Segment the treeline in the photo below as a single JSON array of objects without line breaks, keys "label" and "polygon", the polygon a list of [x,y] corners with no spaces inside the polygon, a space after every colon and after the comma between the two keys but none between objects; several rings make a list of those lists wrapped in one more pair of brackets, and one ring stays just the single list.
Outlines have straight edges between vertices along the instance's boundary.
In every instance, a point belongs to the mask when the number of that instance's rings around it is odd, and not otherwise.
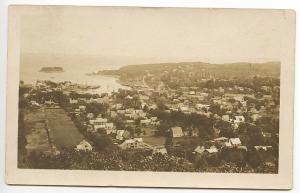
[{"label": "treeline", "polygon": [[186,172],[190,172],[194,170],[191,164],[185,160],[181,158],[177,158],[169,156],[164,156],[160,154],[156,154],[152,156],[152,151],[146,150],[128,150],[116,151],[108,153],[103,153],[84,151],[80,151],[65,149],[60,154],[55,156],[51,155],[47,155],[42,153],[33,153],[29,156],[28,161],[28,168],[47,169],[73,169],[96,170],[105,170],[128,171],[163,171]]},{"label": "treeline", "polygon": [[220,173],[229,172],[239,172],[246,173],[250,172],[257,173],[277,173],[276,166],[271,166],[264,164],[266,155],[255,151],[244,152],[240,150],[226,151],[210,156],[199,156],[191,155],[190,161],[183,157],[178,155],[174,156],[174,152],[168,155],[163,155],[159,153],[152,155],[152,151],[143,149],[123,150],[118,150],[104,153],[104,152],[79,151],[71,149],[64,149],[57,155],[50,155],[39,152],[32,152],[28,158],[27,168],[42,169],[47,169],[96,170],[132,171],[155,171],[178,172],[216,172]]},{"label": "treeline", "polygon": [[[177,88],[181,86],[192,86],[212,88],[225,87],[233,86],[228,82],[222,80],[223,79],[231,79],[235,77],[238,84],[240,80],[246,79],[254,75],[265,77],[267,76],[271,78],[271,81],[262,79],[250,85],[244,81],[240,86],[252,88],[261,85],[271,85],[275,84],[278,85],[279,80],[280,66],[280,62],[258,63],[244,63],[222,64],[223,65],[198,62],[185,62],[181,63],[165,63],[151,64],[131,65],[125,66],[117,70],[111,70],[99,71],[98,74],[111,75],[118,75],[121,81],[128,81],[141,80],[145,76],[150,75],[150,77],[145,80],[150,85],[154,85],[161,81],[171,88]],[[211,85],[211,81],[206,83],[201,80],[203,78],[209,78],[213,77],[221,80]]]},{"label": "treeline", "polygon": [[237,63],[217,64],[213,64],[201,62],[182,62],[180,63],[162,63],[148,64],[132,65],[128,65],[123,67],[118,70],[107,70],[99,71],[98,74],[112,75],[116,75],[129,77],[135,78],[140,77],[148,73],[156,75],[161,73],[165,71],[171,73],[169,72],[184,71],[188,71],[198,73],[196,72],[202,73],[204,68],[208,72],[213,75],[217,75],[227,77],[241,77],[252,73],[260,75],[278,76],[280,72],[280,62],[255,63]]},{"label": "treeline", "polygon": [[[276,77],[258,77],[256,76],[252,77],[248,76],[242,77],[227,77],[230,79],[217,79],[219,78],[214,79],[208,78],[208,80],[204,81],[196,74],[189,76],[184,72],[179,73],[173,73],[164,75],[159,79],[167,86],[172,89],[177,89],[180,87],[197,87],[200,89],[204,88],[213,89],[218,89],[221,87],[225,89],[227,88],[242,87],[245,89],[243,90],[238,90],[239,93],[248,94],[257,93],[266,94],[270,94],[275,91],[273,90],[266,91],[261,88],[263,86],[268,86],[272,88],[280,85],[280,80]],[[234,90],[229,92],[235,92]]]}]

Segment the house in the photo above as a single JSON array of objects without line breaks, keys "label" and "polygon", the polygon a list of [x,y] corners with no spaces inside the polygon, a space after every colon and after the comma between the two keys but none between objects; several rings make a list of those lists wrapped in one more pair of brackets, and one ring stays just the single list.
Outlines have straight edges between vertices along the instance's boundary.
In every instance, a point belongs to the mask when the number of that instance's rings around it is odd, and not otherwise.
[{"label": "house", "polygon": [[254,146],[254,148],[258,151],[267,151],[272,149],[272,146]]},{"label": "house", "polygon": [[82,141],[77,145],[75,149],[77,150],[90,151],[93,149],[92,145],[85,140]]},{"label": "house", "polygon": [[258,114],[253,114],[252,113],[251,118],[253,122],[257,121],[257,118],[258,120],[261,116]]},{"label": "house", "polygon": [[182,111],[184,113],[190,112],[189,111],[189,107],[185,106],[182,106],[179,108],[181,112]]},{"label": "house", "polygon": [[231,142],[230,141],[226,141],[224,144],[224,147],[231,148],[233,147]]},{"label": "house", "polygon": [[200,104],[196,104],[196,108],[200,110],[204,108],[207,110],[209,109],[210,105],[202,104],[198,103]]},{"label": "house", "polygon": [[230,119],[229,115],[222,115],[222,120],[225,121],[229,121]]},{"label": "house", "polygon": [[112,134],[117,132],[117,130],[115,129],[106,129],[105,131],[107,135]]},{"label": "house", "polygon": [[261,98],[268,100],[272,100],[272,95],[263,95],[263,97]]},{"label": "house", "polygon": [[146,106],[147,108],[147,103],[143,102],[141,103],[141,107],[143,110]]},{"label": "house", "polygon": [[120,103],[117,103],[115,106],[118,111],[120,109],[124,106]]},{"label": "house", "polygon": [[263,137],[266,138],[271,138],[272,136],[272,134],[268,132],[262,132]]},{"label": "house", "polygon": [[131,114],[135,113],[135,110],[132,108],[127,108],[129,109],[125,109],[125,113],[127,114]]},{"label": "house", "polygon": [[217,114],[214,114],[213,117],[218,120],[219,120],[223,119]]},{"label": "house", "polygon": [[113,118],[117,116],[117,112],[115,111],[110,111],[110,116]]},{"label": "house", "polygon": [[94,118],[94,114],[92,113],[87,113],[87,117],[86,115],[87,119],[93,119]]},{"label": "house", "polygon": [[93,124],[94,131],[98,131],[100,129],[104,129],[106,128],[107,120],[108,119],[100,118],[99,117],[93,120],[89,120],[89,122],[92,126]]},{"label": "house", "polygon": [[242,145],[242,144],[239,138],[230,138],[229,141],[232,145],[234,147]]},{"label": "house", "polygon": [[224,93],[225,91],[225,89],[221,87],[219,87],[219,92]]},{"label": "house", "polygon": [[215,146],[211,146],[209,149],[205,149],[204,153],[205,152],[206,152],[210,154],[213,154],[218,152],[218,150]]},{"label": "house", "polygon": [[134,122],[136,121],[132,120],[129,119],[124,122],[129,125],[136,123]]},{"label": "house", "polygon": [[119,114],[125,114],[125,110],[118,109],[117,112]]},{"label": "house", "polygon": [[201,154],[205,151],[205,147],[203,146],[197,146],[194,151],[195,153],[200,154]]},{"label": "house", "polygon": [[44,104],[47,105],[53,105],[55,103],[51,100],[45,100]]},{"label": "house", "polygon": [[238,123],[245,122],[245,120],[244,116],[240,116],[242,115],[238,116],[235,116],[235,118],[234,122]]},{"label": "house", "polygon": [[94,125],[105,125],[107,123],[107,119],[105,118],[96,118],[94,121]]},{"label": "house", "polygon": [[127,99],[132,100],[134,98],[132,96],[128,95],[124,98]]},{"label": "house", "polygon": [[150,118],[152,122],[157,121],[157,117],[150,117]]},{"label": "house", "polygon": [[76,99],[70,99],[69,102],[71,104],[77,104],[78,102],[78,100]]},{"label": "house", "polygon": [[172,127],[171,130],[171,136],[174,138],[179,137],[183,137],[184,135],[184,134],[181,127]]},{"label": "house", "polygon": [[228,142],[228,138],[226,137],[218,137],[220,138],[216,138],[210,141],[213,143],[223,143]]},{"label": "house", "polygon": [[167,154],[167,150],[164,146],[158,147],[160,146],[153,148],[153,150],[152,155],[156,154],[160,154],[164,155]]},{"label": "house", "polygon": [[124,141],[124,142],[119,145],[120,148],[123,149],[128,149],[143,148],[144,146],[144,144],[142,138],[135,138],[131,139],[128,139]]},{"label": "house", "polygon": [[35,106],[39,107],[40,105],[40,104],[33,100],[29,102],[31,103],[30,104],[33,106]]},{"label": "house", "polygon": [[144,120],[140,120],[140,124],[143,125],[149,125],[151,123],[151,119],[146,119]]},{"label": "house", "polygon": [[116,138],[116,139],[121,140],[123,140],[123,135],[125,131],[126,130],[117,130],[116,135],[117,133]]},{"label": "house", "polygon": [[240,150],[248,151],[247,146],[244,146],[240,145],[242,146],[237,146],[237,149],[242,149]]},{"label": "house", "polygon": [[153,104],[149,106],[150,111],[151,110],[153,110],[157,109],[157,105],[155,104]]},{"label": "house", "polygon": [[117,130],[116,132],[117,136],[116,134],[116,139],[121,140],[127,139],[131,136],[130,135],[129,131],[125,130]]},{"label": "house", "polygon": [[105,129],[113,129],[114,128],[114,124],[112,122],[110,123],[111,122],[105,124]]},{"label": "house", "polygon": [[80,111],[85,111],[86,107],[87,106],[81,105],[79,107]]},{"label": "house", "polygon": [[149,96],[143,95],[141,95],[139,96],[140,100],[145,100],[143,101],[149,100]]},{"label": "house", "polygon": [[195,91],[191,91],[190,90],[189,95],[195,95],[197,93]]},{"label": "house", "polygon": [[105,129],[105,125],[93,125],[94,131],[95,132],[96,132],[100,129]]},{"label": "house", "polygon": [[135,113],[126,113],[125,116],[126,117],[130,119],[138,119],[139,117],[139,115]]}]

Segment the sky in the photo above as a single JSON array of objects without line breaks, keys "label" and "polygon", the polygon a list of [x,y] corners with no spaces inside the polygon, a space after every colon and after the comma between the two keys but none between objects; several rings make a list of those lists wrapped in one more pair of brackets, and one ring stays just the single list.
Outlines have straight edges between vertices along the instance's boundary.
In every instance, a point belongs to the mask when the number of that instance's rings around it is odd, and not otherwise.
[{"label": "sky", "polygon": [[[32,54],[53,56],[55,55],[71,57],[96,58],[99,64],[120,65],[167,62],[180,62],[197,61],[215,63],[242,62],[262,62],[279,60],[282,32],[281,28],[282,12],[278,11],[232,10],[199,9],[157,8],[135,8],[87,7],[83,8],[77,7],[49,6],[47,7],[35,7],[23,14],[21,21],[21,51],[22,55]],[[50,61],[55,63],[55,58],[47,57]]]}]

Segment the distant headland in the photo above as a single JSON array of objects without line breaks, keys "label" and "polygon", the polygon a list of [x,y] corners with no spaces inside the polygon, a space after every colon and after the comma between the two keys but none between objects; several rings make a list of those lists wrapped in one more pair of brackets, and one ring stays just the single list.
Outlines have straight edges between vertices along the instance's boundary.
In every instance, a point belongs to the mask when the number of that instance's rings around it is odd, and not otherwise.
[{"label": "distant headland", "polygon": [[52,73],[59,73],[64,72],[64,69],[61,67],[42,67],[39,71],[39,72]]}]

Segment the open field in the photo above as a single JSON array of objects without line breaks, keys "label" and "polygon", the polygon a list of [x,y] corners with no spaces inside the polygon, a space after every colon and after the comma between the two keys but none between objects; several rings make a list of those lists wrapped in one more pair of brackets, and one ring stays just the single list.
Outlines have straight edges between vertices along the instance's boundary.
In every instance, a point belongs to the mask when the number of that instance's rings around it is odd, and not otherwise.
[{"label": "open field", "polygon": [[49,133],[53,143],[58,149],[58,150],[64,147],[73,147],[80,143],[80,141],[82,141],[84,137],[83,136],[78,130],[75,126],[70,118],[71,117],[68,117],[66,112],[62,109],[45,109],[45,116],[47,117],[48,123]]},{"label": "open field", "polygon": [[25,133],[26,133],[25,137],[27,143],[25,147],[28,153],[32,151],[49,151],[51,148],[51,146],[48,139],[48,136],[45,125],[45,120],[43,114],[41,114],[39,110],[37,111],[33,110],[35,111],[27,111],[25,117],[24,122],[25,120],[26,129]]},{"label": "open field", "polygon": [[143,137],[143,141],[148,144],[150,145],[157,146],[164,146],[165,144],[165,137],[160,137],[156,136],[158,137]]},{"label": "open field", "polygon": [[84,137],[78,130],[75,126],[70,118],[67,114],[63,109],[52,109],[42,108],[37,110],[28,112],[26,116],[25,123],[26,121],[28,135],[26,137],[28,145],[27,144],[26,149],[35,149],[48,150],[50,147],[50,143],[47,136],[46,127],[47,126],[49,130],[49,135],[52,142],[55,147],[59,150],[65,147],[73,147],[80,143],[80,142]]}]

